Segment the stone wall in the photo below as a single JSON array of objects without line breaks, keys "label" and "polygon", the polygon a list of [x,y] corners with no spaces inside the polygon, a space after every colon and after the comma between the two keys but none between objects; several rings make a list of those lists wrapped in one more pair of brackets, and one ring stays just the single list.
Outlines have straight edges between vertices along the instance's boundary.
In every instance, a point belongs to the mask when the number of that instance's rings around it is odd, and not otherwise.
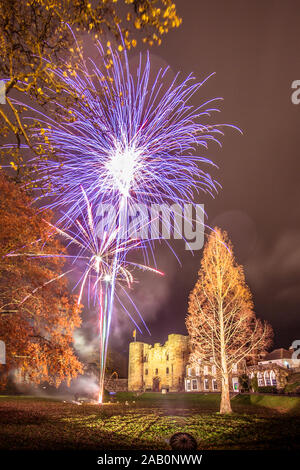
[{"label": "stone wall", "polygon": [[120,378],[114,379],[116,378],[108,379],[106,378],[104,381],[104,388],[109,392],[124,392],[128,390],[128,379],[118,379]]},{"label": "stone wall", "polygon": [[188,336],[174,334],[170,334],[165,344],[155,343],[154,346],[146,343],[138,342],[134,342],[130,343],[129,352],[129,357],[128,390],[133,391],[151,390],[156,391],[160,391],[164,388],[172,392],[184,390],[184,384],[185,368],[189,355],[189,343]]}]

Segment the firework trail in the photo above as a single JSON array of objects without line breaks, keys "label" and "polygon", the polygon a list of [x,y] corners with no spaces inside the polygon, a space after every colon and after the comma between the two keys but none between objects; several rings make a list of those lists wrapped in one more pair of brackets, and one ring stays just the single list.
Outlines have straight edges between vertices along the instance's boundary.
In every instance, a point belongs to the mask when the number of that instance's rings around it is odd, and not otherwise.
[{"label": "firework trail", "polygon": [[[207,149],[209,142],[219,142],[224,124],[204,124],[217,109],[216,103],[220,98],[207,100],[196,108],[189,104],[189,100],[205,82],[197,83],[191,74],[180,83],[178,74],[166,88],[167,69],[159,71],[154,79],[150,80],[150,61],[148,53],[144,62],[141,57],[135,74],[131,72],[125,47],[121,55],[109,45],[107,51],[98,43],[99,67],[91,60],[85,61],[83,55],[75,68],[68,72],[57,69],[49,71],[59,77],[68,96],[76,97],[68,109],[68,117],[59,102],[55,103],[55,119],[39,112],[39,125],[31,129],[34,147],[38,150],[39,155],[28,162],[36,173],[35,184],[38,189],[43,189],[43,196],[51,199],[46,208],[65,209],[58,223],[66,231],[82,213],[82,207],[88,203],[87,219],[89,227],[92,219],[89,208],[91,204],[95,210],[102,205],[109,204],[117,213],[109,230],[110,236],[102,239],[101,246],[106,248],[114,236],[114,247],[105,271],[110,287],[98,292],[101,306],[100,312],[101,346],[106,352],[111,316],[115,293],[115,284],[119,276],[130,277],[123,266],[132,241],[125,239],[122,230],[128,219],[132,205],[141,203],[145,206],[167,203],[177,204],[192,203],[195,193],[202,191],[212,194],[217,190],[217,183],[204,169],[213,163],[198,152],[199,148]],[[81,295],[89,272],[106,267],[105,263],[99,263],[98,248],[89,263],[81,284]],[[104,236],[90,227],[88,233],[90,242],[92,233],[94,249],[97,237]],[[77,223],[78,237],[87,240],[82,227]],[[104,271],[98,272],[97,288],[104,285],[101,277]],[[149,239],[141,243],[147,256],[147,247],[152,247]],[[101,370],[102,377],[105,367],[105,353],[102,357]],[[105,67],[108,54],[111,66]],[[44,152],[44,159],[40,154]]]}]

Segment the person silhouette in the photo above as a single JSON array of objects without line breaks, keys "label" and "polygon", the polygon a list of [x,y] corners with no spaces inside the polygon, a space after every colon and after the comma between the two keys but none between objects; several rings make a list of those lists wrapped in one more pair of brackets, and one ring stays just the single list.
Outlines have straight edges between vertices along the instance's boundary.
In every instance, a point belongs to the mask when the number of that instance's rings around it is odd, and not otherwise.
[{"label": "person silhouette", "polygon": [[171,437],[169,442],[172,449],[173,450],[197,450],[197,442],[193,436],[188,433],[182,432],[178,432],[171,436]]}]

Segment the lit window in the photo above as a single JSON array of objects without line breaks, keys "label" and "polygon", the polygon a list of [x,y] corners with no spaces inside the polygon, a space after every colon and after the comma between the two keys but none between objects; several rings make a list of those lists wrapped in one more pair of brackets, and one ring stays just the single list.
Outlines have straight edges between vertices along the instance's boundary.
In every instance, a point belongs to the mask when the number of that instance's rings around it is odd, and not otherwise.
[{"label": "lit window", "polygon": [[237,376],[236,378],[235,376],[232,380],[233,391],[236,392],[240,391],[239,390],[239,384]]},{"label": "lit window", "polygon": [[193,375],[191,373],[191,368],[188,368],[188,376],[189,376]]},{"label": "lit window", "polygon": [[232,365],[232,371],[235,372],[237,371],[237,365],[238,364],[234,363]]},{"label": "lit window", "polygon": [[271,371],[270,374],[270,378],[272,386],[275,386],[276,388],[277,384],[276,376],[274,372],[275,371]]},{"label": "lit window", "polygon": [[266,386],[270,386],[271,384],[270,378],[269,376],[269,372],[267,371],[265,371],[264,376],[264,381]]},{"label": "lit window", "polygon": [[263,374],[259,372],[257,375],[258,386],[260,386],[258,387],[264,386],[264,381],[262,375]]}]

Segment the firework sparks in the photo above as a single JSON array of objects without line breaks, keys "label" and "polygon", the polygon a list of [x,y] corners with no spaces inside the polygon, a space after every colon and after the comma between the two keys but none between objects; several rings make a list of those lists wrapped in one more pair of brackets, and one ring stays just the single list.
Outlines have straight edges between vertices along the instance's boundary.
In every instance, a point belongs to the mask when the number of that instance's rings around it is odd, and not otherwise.
[{"label": "firework sparks", "polygon": [[[36,186],[46,189],[50,180],[50,189],[43,194],[52,198],[51,208],[61,208],[62,202],[68,205],[65,221],[76,218],[84,201],[81,185],[93,206],[106,202],[119,206],[121,198],[146,204],[168,202],[175,203],[192,202],[195,192],[200,190],[212,193],[217,190],[217,183],[204,169],[213,162],[199,154],[199,149],[206,149],[211,140],[220,144],[224,124],[204,124],[218,109],[215,104],[220,98],[207,100],[196,108],[188,102],[207,80],[197,84],[191,74],[179,84],[178,74],[165,91],[168,69],[160,70],[154,80],[150,78],[150,64],[149,53],[144,62],[141,57],[136,72],[131,72],[126,50],[121,54],[109,47],[109,54],[112,64],[111,69],[99,68],[91,59],[87,62],[82,58],[75,71],[65,72],[53,70],[68,91],[79,98],[68,110],[68,119],[63,112],[59,115],[61,107],[56,102],[56,117],[52,119],[40,113],[43,129],[37,128],[32,130],[34,145],[45,152],[45,159],[38,157],[31,160],[32,167],[37,169]],[[99,64],[105,64],[106,53],[99,43]],[[56,158],[48,158],[49,146],[56,151]]]}]

